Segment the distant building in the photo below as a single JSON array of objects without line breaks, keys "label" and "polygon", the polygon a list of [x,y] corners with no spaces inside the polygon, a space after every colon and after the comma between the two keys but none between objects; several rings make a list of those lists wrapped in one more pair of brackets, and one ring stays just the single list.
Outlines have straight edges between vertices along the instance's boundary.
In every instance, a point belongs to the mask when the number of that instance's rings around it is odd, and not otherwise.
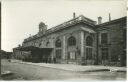
[{"label": "distant building", "polygon": [[76,18],[74,13],[73,19],[70,20],[47,30],[47,25],[45,25],[42,21],[39,25],[39,32],[35,35],[25,39],[21,46],[18,47],[13,49],[13,53],[15,57],[15,58],[20,59],[25,61],[38,62],[60,63],[74,64],[89,65],[93,65],[97,64],[102,65],[111,65],[122,66],[126,65],[126,17],[118,18],[120,19],[112,20],[110,19],[108,22],[102,23],[102,17],[98,17],[98,24],[95,23],[97,22],[81,15],[77,17]]},{"label": "distant building", "polygon": [[3,50],[0,50],[1,59],[11,59],[13,53],[11,52],[7,52]]}]

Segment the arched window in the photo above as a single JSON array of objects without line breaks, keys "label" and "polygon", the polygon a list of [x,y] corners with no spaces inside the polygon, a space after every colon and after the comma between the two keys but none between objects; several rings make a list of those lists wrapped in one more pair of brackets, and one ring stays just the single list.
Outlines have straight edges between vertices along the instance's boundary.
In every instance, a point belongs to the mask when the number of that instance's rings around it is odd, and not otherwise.
[{"label": "arched window", "polygon": [[93,41],[92,37],[88,36],[86,39],[86,46],[93,46]]},{"label": "arched window", "polygon": [[61,47],[61,40],[59,38],[57,41],[56,39],[55,46],[57,47]]},{"label": "arched window", "polygon": [[68,41],[68,45],[71,46],[75,46],[76,45],[76,41],[75,37],[71,36],[72,37],[69,37]]}]

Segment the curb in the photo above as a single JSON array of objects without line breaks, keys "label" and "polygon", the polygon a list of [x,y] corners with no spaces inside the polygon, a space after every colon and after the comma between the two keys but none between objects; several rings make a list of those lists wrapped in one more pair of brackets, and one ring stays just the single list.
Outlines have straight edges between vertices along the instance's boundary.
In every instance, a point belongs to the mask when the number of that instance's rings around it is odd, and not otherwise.
[{"label": "curb", "polygon": [[13,74],[11,71],[4,71],[3,73],[2,71],[1,77],[2,77]]}]

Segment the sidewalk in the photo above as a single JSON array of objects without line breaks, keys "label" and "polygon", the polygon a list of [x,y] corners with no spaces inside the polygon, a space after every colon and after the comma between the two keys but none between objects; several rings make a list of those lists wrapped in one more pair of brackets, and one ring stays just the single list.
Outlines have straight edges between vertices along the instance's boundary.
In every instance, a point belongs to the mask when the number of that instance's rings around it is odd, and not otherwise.
[{"label": "sidewalk", "polygon": [[52,68],[65,70],[69,71],[82,72],[90,72],[99,71],[103,71],[118,72],[126,72],[127,70],[127,68],[125,67],[120,67],[108,66],[94,65],[81,66],[81,65],[66,64],[57,64],[43,63],[38,63],[24,62],[17,60],[11,60],[11,62],[19,63],[26,64],[34,65],[48,67]]}]

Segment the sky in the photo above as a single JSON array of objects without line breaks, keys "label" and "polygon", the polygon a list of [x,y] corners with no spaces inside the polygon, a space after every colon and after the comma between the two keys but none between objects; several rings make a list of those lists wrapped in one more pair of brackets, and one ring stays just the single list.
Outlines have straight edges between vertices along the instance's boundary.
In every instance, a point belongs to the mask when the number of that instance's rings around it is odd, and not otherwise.
[{"label": "sky", "polygon": [[126,2],[125,2],[122,0],[117,0],[119,1],[113,0],[115,1],[109,0],[103,0],[105,1],[97,0],[56,0],[16,0],[5,0],[3,1],[2,2],[2,43],[2,49],[6,51],[12,51],[12,49],[16,47],[20,44],[22,44],[23,40],[31,35],[35,35],[38,31],[38,26],[40,22],[44,22],[47,26],[48,24],[48,29],[62,23],[67,21],[73,18],[73,12],[77,13],[76,14],[76,16],[83,15],[95,21],[97,21],[97,17],[101,16],[102,18],[102,22],[105,22],[109,20],[109,13],[111,14],[111,18],[112,20],[120,18],[126,16]]}]

